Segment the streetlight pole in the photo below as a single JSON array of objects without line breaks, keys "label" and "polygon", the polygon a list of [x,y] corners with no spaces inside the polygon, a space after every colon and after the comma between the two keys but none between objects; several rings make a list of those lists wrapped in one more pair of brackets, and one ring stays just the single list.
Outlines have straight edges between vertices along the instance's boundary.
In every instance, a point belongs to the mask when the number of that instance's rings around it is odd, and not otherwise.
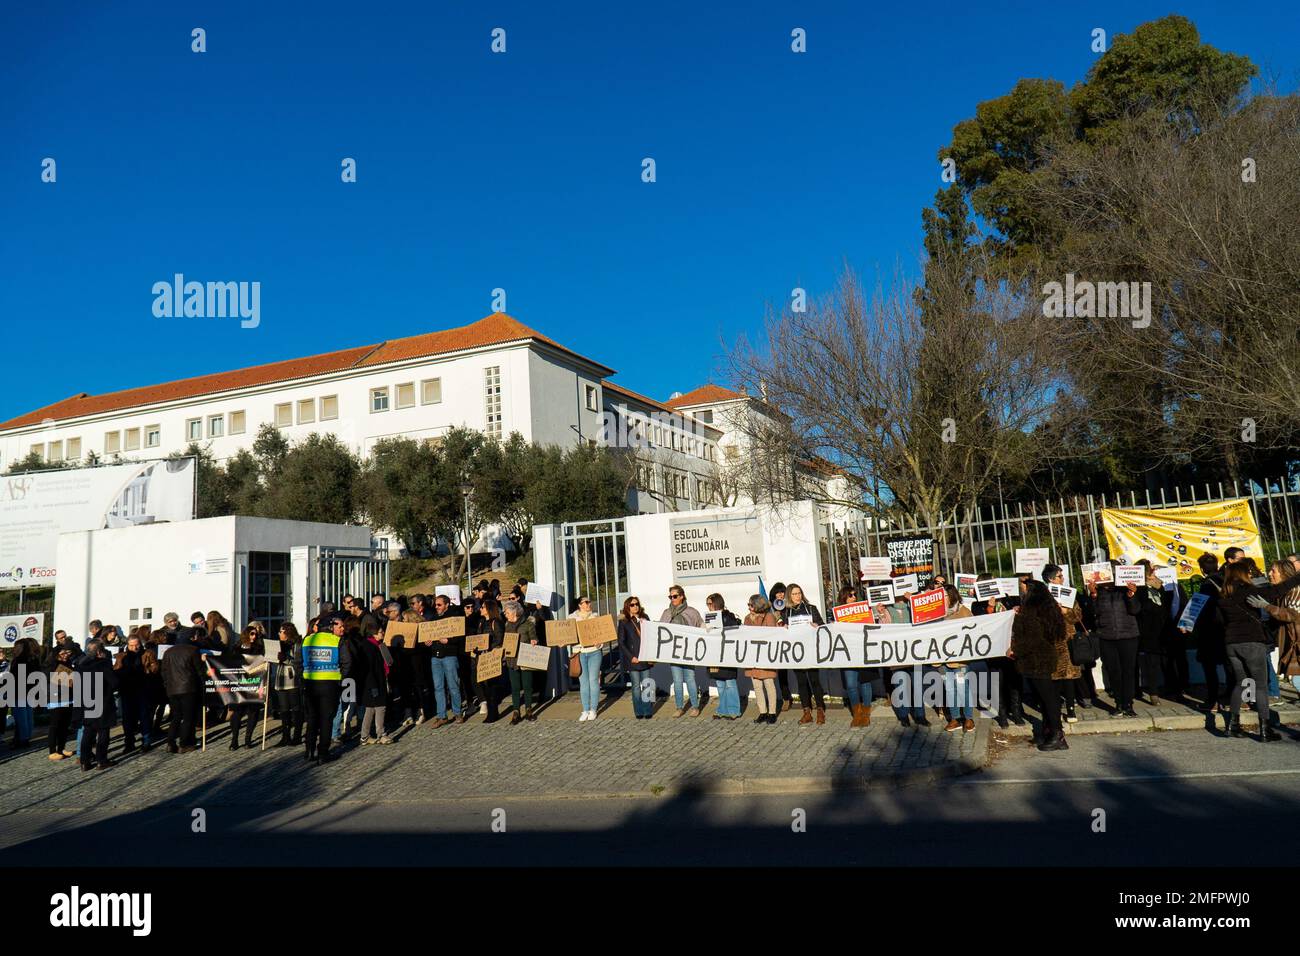
[{"label": "streetlight pole", "polygon": [[466,481],[461,484],[460,489],[462,494],[464,507],[464,544],[467,579],[467,587],[461,600],[471,594],[473,589],[470,553],[470,531],[468,503],[473,489],[470,482]]}]

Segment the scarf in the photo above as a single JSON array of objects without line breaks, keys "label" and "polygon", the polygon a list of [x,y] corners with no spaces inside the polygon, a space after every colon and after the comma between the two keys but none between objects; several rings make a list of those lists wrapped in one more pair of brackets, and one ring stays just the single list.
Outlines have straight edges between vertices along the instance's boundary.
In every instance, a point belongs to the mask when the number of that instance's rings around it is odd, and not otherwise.
[{"label": "scarf", "polygon": [[365,639],[370,643],[376,646],[379,650],[383,663],[385,678],[389,674],[391,662],[391,656],[386,647],[372,635]]}]

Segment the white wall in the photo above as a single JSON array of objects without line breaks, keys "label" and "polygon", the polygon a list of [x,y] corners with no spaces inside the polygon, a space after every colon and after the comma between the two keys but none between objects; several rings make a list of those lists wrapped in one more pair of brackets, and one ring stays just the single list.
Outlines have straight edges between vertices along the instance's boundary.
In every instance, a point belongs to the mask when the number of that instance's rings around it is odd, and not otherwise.
[{"label": "white wall", "polygon": [[[87,621],[96,618],[126,630],[143,623],[160,628],[165,612],[175,611],[186,625],[192,612],[218,610],[237,625],[243,624],[239,596],[239,569],[250,551],[290,552],[293,547],[308,545],[332,547],[369,547],[372,532],[366,527],[234,516],[60,535],[58,552],[60,575],[55,594],[54,626],[82,639]],[[303,598],[293,600],[295,620]],[[131,609],[140,612],[132,620]]]}]

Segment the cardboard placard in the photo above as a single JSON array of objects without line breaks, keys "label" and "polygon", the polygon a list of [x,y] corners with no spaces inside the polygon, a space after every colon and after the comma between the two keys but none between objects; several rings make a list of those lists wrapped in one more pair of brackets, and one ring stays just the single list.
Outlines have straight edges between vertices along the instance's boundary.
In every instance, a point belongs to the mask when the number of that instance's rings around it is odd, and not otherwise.
[{"label": "cardboard placard", "polygon": [[1020,574],[1030,574],[1036,579],[1040,577],[1043,567],[1050,562],[1050,548],[1023,548],[1015,550],[1015,573]]},{"label": "cardboard placard", "polygon": [[519,647],[519,636],[517,631],[513,632],[507,631],[504,636],[502,648],[505,657],[509,659],[516,657]]},{"label": "cardboard placard", "polygon": [[503,673],[504,661],[504,653],[502,647],[481,653],[477,658],[476,679],[480,684],[498,677]]},{"label": "cardboard placard", "polygon": [[458,605],[462,603],[461,590],[458,584],[453,584],[449,585],[440,585],[435,587],[435,598],[438,596],[444,596],[448,598],[452,604]]},{"label": "cardboard placard", "polygon": [[943,589],[933,589],[908,596],[913,625],[924,624],[943,619],[946,613],[945,593]]},{"label": "cardboard placard", "polygon": [[553,620],[545,622],[545,636],[548,647],[567,647],[579,642],[577,622],[572,620]]},{"label": "cardboard placard", "polygon": [[1068,608],[1073,608],[1077,600],[1077,590],[1068,586],[1052,584],[1048,584],[1048,589],[1061,607]]},{"label": "cardboard placard", "polygon": [[418,622],[387,621],[385,625],[384,636],[383,640],[386,645],[392,647],[397,639],[401,638],[403,648],[412,648],[416,642],[419,626]]},{"label": "cardboard placard", "polygon": [[896,598],[900,596],[915,593],[920,590],[917,573],[908,573],[896,577],[891,580]]},{"label": "cardboard placard", "polygon": [[875,557],[861,556],[858,561],[863,580],[886,580],[890,578],[892,573],[892,563],[890,557]]},{"label": "cardboard placard", "polygon": [[1146,573],[1145,568],[1140,565],[1119,565],[1114,568],[1114,584],[1118,587],[1125,587],[1130,583],[1139,587],[1145,585]]},{"label": "cardboard placard", "polygon": [[874,623],[874,616],[869,602],[857,602],[832,608],[833,619],[838,622],[851,623]]},{"label": "cardboard placard", "polygon": [[1096,585],[1113,583],[1112,567],[1109,562],[1098,562],[1090,564],[1085,564],[1080,567],[1084,585]]},{"label": "cardboard placard", "polygon": [[490,646],[490,634],[486,633],[467,635],[465,639],[465,647],[467,652],[476,650],[481,651],[487,651]]},{"label": "cardboard placard", "polygon": [[517,662],[521,669],[544,671],[548,669],[551,655],[551,648],[544,645],[525,644],[520,646]]},{"label": "cardboard placard", "polygon": [[878,605],[883,604],[889,605],[895,603],[895,595],[893,582],[876,585],[867,586],[867,601],[872,604]]},{"label": "cardboard placard", "polygon": [[577,622],[577,631],[579,642],[583,647],[592,648],[617,641],[617,633],[612,615],[601,615],[587,620]]},{"label": "cardboard placard", "polygon": [[421,643],[428,644],[445,639],[459,638],[465,636],[465,618],[460,616],[452,616],[433,621],[419,622],[417,640]]}]

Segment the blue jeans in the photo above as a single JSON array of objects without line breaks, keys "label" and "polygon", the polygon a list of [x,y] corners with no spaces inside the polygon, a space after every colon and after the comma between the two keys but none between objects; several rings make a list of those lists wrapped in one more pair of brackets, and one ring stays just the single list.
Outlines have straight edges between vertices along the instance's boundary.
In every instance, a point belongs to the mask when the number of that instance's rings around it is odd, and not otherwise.
[{"label": "blue jeans", "polygon": [[653,714],[656,691],[656,685],[650,669],[630,671],[632,701],[634,714],[638,716],[649,716]]},{"label": "blue jeans", "polygon": [[13,710],[15,733],[15,743],[27,743],[32,737],[34,728],[33,723],[33,709],[26,706],[15,706]]},{"label": "blue jeans", "polygon": [[700,696],[697,686],[694,668],[672,665],[671,672],[675,702],[678,710],[683,709],[683,684],[689,693],[690,704],[694,708],[698,708],[700,704]]},{"label": "blue jeans", "polygon": [[1265,657],[1267,670],[1268,684],[1268,697],[1273,698],[1280,696],[1280,686],[1277,672],[1271,661],[1271,653]]},{"label": "blue jeans", "polygon": [[958,668],[944,668],[943,680],[944,688],[944,699],[949,711],[950,719],[962,720],[974,718],[972,679],[966,666]]},{"label": "blue jeans", "polygon": [[458,716],[463,715],[463,710],[459,684],[459,666],[458,657],[452,656],[432,659],[432,674],[434,686],[436,714],[438,718],[445,718],[448,710],[447,703],[448,694],[450,694],[451,711]]},{"label": "blue jeans", "polygon": [[841,672],[844,685],[851,707],[855,707],[860,704],[870,706],[873,699],[873,687],[870,679],[862,677],[858,669],[846,669]]},{"label": "blue jeans", "polygon": [[602,654],[598,652],[590,653],[580,653],[581,670],[580,681],[580,691],[581,705],[584,712],[594,712],[598,709],[599,699],[599,686],[602,658]]},{"label": "blue jeans", "polygon": [[339,707],[334,717],[331,735],[333,739],[340,739],[346,728],[345,716],[349,719],[355,717],[359,728],[364,716],[365,707],[355,702],[348,703],[340,701]]},{"label": "blue jeans", "polygon": [[738,679],[716,679],[714,685],[718,694],[718,704],[716,713],[721,716],[740,716],[741,712],[738,684]]}]

